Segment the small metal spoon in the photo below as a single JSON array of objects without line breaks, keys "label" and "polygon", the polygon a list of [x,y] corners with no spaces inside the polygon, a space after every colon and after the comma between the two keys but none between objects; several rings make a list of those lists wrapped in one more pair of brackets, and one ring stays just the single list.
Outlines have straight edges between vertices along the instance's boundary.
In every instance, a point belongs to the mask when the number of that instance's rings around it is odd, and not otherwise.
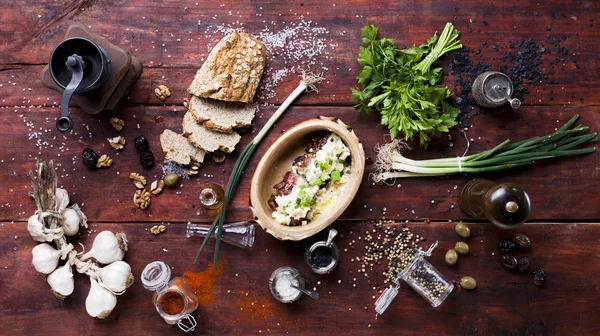
[{"label": "small metal spoon", "polygon": [[329,232],[328,238],[326,242],[326,246],[330,248],[333,241],[333,240],[337,235],[338,234],[337,230],[333,229],[332,228]]},{"label": "small metal spoon", "polygon": [[310,290],[305,289],[294,285],[290,285],[291,287],[296,289],[303,293],[315,300],[317,300],[320,296],[318,292]]}]

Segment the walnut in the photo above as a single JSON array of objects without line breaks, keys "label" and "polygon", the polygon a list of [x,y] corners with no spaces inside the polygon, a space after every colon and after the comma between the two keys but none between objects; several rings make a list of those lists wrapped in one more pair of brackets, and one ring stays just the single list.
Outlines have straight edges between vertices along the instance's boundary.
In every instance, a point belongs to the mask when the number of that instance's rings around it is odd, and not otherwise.
[{"label": "walnut", "polygon": [[186,168],[182,167],[182,170],[189,176],[193,176],[198,175],[199,171],[199,167],[197,166],[191,166],[191,168]]},{"label": "walnut", "polygon": [[157,180],[159,181],[154,181],[151,185],[151,190],[152,194],[156,195],[160,193],[163,190],[164,186],[164,181],[162,180]]},{"label": "walnut", "polygon": [[117,150],[121,150],[123,149],[125,144],[126,144],[126,139],[122,136],[118,136],[116,137],[107,139],[109,143],[111,146],[112,147]]},{"label": "walnut", "polygon": [[166,230],[166,226],[164,225],[155,225],[149,230],[155,235],[157,235],[165,231]]},{"label": "walnut", "polygon": [[151,198],[151,196],[149,192],[145,190],[136,190],[135,194],[134,195],[133,201],[137,208],[139,208],[143,210],[150,206]]},{"label": "walnut", "polygon": [[96,166],[96,168],[110,167],[112,165],[113,161],[108,155],[104,154],[98,159]]},{"label": "walnut", "polygon": [[156,89],[155,87],[155,93],[156,97],[162,101],[164,101],[167,97],[171,96],[171,94],[170,90],[167,86],[163,85],[159,85]]},{"label": "walnut", "polygon": [[136,187],[136,188],[140,189],[144,189],[146,185],[146,179],[142,176],[137,173],[130,173],[129,178],[129,179],[133,180]]},{"label": "walnut", "polygon": [[117,131],[121,131],[125,125],[123,120],[122,120],[118,118],[114,117],[110,119],[110,123]]}]

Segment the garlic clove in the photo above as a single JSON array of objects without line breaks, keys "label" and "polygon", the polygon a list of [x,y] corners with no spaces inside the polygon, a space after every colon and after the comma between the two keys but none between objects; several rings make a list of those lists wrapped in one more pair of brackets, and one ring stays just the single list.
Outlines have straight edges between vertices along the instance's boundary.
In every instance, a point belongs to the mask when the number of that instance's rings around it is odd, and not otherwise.
[{"label": "garlic clove", "polygon": [[91,250],[83,255],[80,260],[84,261],[90,258],[93,258],[101,264],[110,264],[116,261],[121,261],[127,249],[127,241],[124,233],[117,233],[116,235],[109,231],[101,231],[95,238]]},{"label": "garlic clove", "polygon": [[45,274],[49,274],[57,268],[59,260],[62,252],[57,250],[47,243],[43,243],[36,246],[32,249],[32,263],[35,269],[39,272]]},{"label": "garlic clove", "polygon": [[68,193],[65,189],[61,188],[56,188],[55,198],[56,210],[57,212],[61,213],[68,205],[70,200],[69,199]]},{"label": "garlic clove", "polygon": [[61,238],[63,232],[61,228],[51,229],[46,228],[40,220],[38,215],[35,214],[28,218],[28,223],[27,227],[30,234],[33,239],[38,242],[50,242],[55,239]]},{"label": "garlic clove", "polygon": [[113,263],[97,270],[98,283],[116,295],[120,295],[124,293],[126,289],[132,285],[134,281],[134,277],[131,272],[131,268],[129,264],[123,261],[117,261]]},{"label": "garlic clove", "polygon": [[55,270],[47,277],[47,281],[51,287],[53,294],[59,298],[63,299],[72,293],[74,289],[74,281],[71,266],[68,261],[66,264],[60,267]]},{"label": "garlic clove", "polygon": [[87,312],[90,316],[95,317],[102,319],[106,318],[112,311],[116,305],[117,301],[116,296],[106,289],[99,285],[97,281],[90,277],[91,286],[85,303]]},{"label": "garlic clove", "polygon": [[78,233],[79,227],[81,220],[76,210],[70,208],[66,208],[62,213],[63,218],[62,227],[66,236],[73,236]]}]

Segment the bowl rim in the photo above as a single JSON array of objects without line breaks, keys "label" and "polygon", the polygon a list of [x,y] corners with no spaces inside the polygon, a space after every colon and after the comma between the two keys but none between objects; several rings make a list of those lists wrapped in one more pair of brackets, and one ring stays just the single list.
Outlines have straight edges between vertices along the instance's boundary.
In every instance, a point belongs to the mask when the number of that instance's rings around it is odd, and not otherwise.
[{"label": "bowl rim", "polygon": [[[249,201],[254,220],[266,231],[279,240],[291,240],[298,241],[309,237],[325,229],[339,218],[352,202],[361,184],[365,167],[365,155],[361,140],[356,135],[353,129],[337,118],[320,116],[303,121],[287,130],[276,139],[262,156],[255,170],[251,180]],[[283,225],[275,221],[270,215],[272,211],[271,209],[265,210],[261,202],[259,192],[259,174],[267,169],[265,161],[275,155],[280,145],[290,138],[302,133],[308,134],[323,130],[334,133],[341,137],[351,151],[351,166],[353,183],[349,183],[345,191],[346,198],[333,212],[327,211],[329,215],[326,219],[316,225],[311,225],[291,226]]]}]

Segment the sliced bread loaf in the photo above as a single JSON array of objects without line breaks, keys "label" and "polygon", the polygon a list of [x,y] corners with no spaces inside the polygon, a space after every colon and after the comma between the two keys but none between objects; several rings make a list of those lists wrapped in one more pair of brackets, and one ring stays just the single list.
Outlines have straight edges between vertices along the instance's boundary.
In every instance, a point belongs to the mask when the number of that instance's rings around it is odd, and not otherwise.
[{"label": "sliced bread loaf", "polygon": [[205,151],[194,146],[182,135],[176,133],[166,128],[160,136],[160,141],[162,149],[165,155],[166,159],[174,161],[181,165],[198,165],[204,161]]},{"label": "sliced bread loaf", "polygon": [[262,76],[265,65],[265,49],[260,41],[245,33],[235,32],[230,32],[213,48],[202,66],[187,91],[195,96],[230,101],[250,102],[253,98]]},{"label": "sliced bread loaf", "polygon": [[232,102],[221,101],[207,98],[200,98],[192,95],[188,104],[189,110],[194,116],[197,122],[213,131],[231,134],[234,128],[242,128],[250,126],[255,114],[255,105]]},{"label": "sliced bread loaf", "polygon": [[196,147],[208,152],[212,152],[220,150],[226,153],[231,153],[241,138],[241,136],[234,132],[230,134],[215,132],[208,129],[197,123],[195,118],[192,113],[187,111],[183,119],[183,134],[187,137],[188,141]]}]

